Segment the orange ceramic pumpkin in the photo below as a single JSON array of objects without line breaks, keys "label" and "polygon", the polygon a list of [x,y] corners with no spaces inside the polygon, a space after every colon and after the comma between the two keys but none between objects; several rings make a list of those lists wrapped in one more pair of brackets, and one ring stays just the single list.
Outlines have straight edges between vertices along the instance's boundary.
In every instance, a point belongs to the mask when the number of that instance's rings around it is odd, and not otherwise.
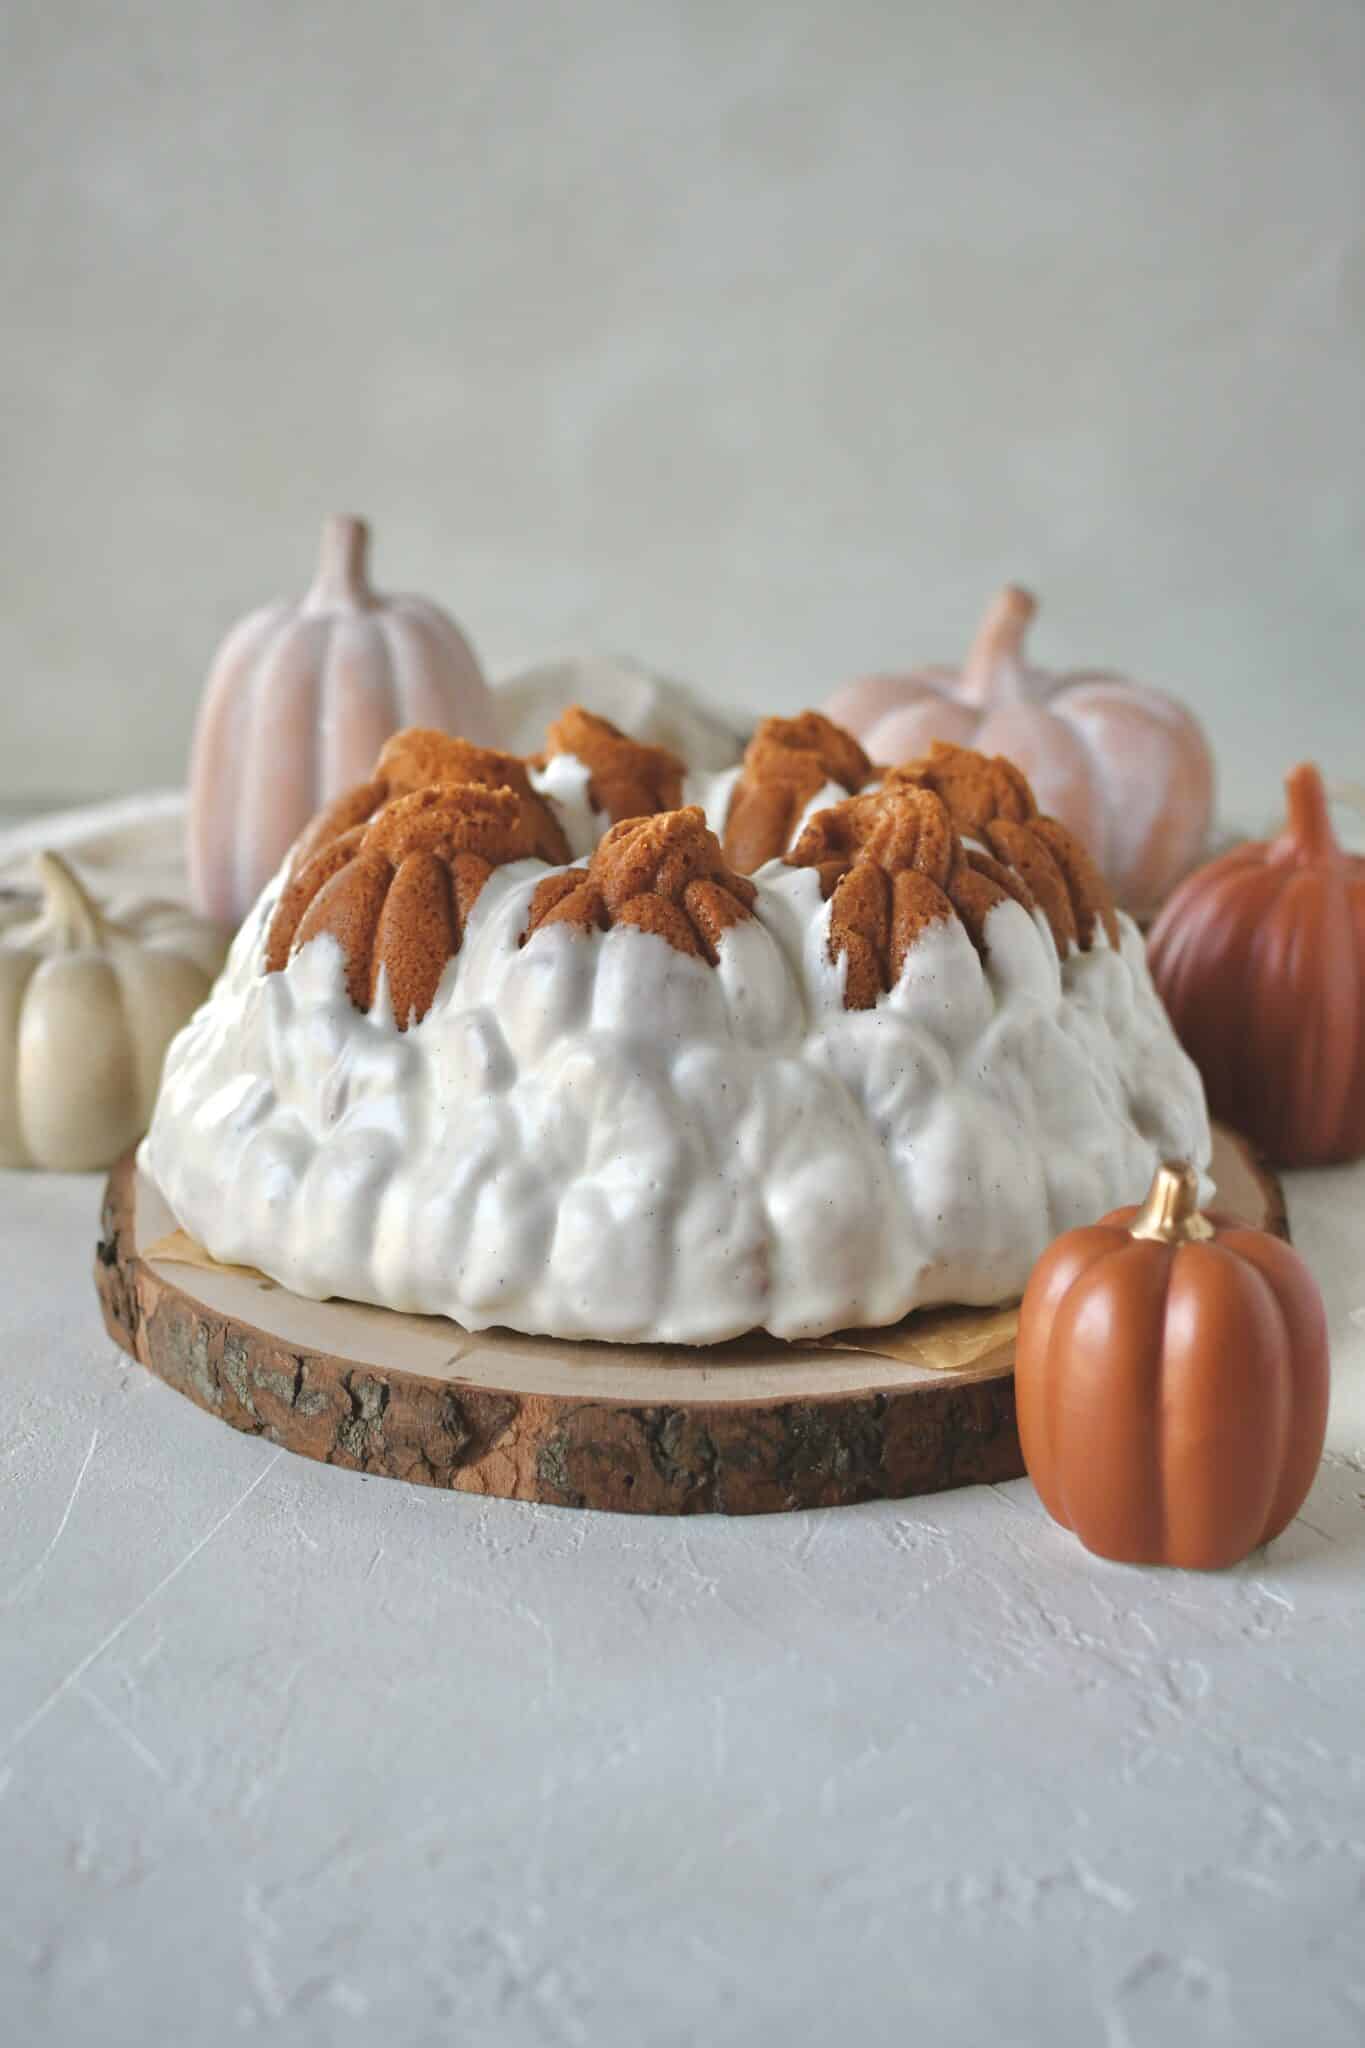
[{"label": "orange ceramic pumpkin", "polygon": [[1052,674],[1026,664],[1023,643],[1037,603],[1028,592],[1010,585],[989,608],[961,671],[946,666],[865,677],[836,692],[823,708],[831,718],[851,730],[874,760],[891,766],[927,753],[937,740],[1012,759],[1030,779],[1042,812],[1056,817],[1091,849],[1120,901],[1137,916],[1151,914],[1205,848],[1213,809],[1214,775],[1210,747],[1196,719],[1172,697],[1101,671]]},{"label": "orange ceramic pumpkin", "polygon": [[1325,1438],[1329,1383],[1326,1321],[1320,1294],[1305,1264],[1289,1246],[1264,1232],[1198,1213],[1198,1178],[1191,1166],[1160,1167],[1146,1202],[1057,1239],[1033,1271],[1022,1306],[1015,1367],[1019,1428],[1026,1465],[1047,1510],[1091,1551],[1122,1562],[1211,1569],[1231,1565],[1284,1530],[1308,1494]]},{"label": "orange ceramic pumpkin", "polygon": [[1213,1114],[1249,1134],[1276,1160],[1292,1166],[1351,1160],[1365,1152],[1365,858],[1344,853],[1333,832],[1321,775],[1305,763],[1287,777],[1288,824],[1278,839],[1239,847],[1195,873],[1174,893],[1152,932],[1148,955],[1154,980],[1183,1043],[1201,1070]]},{"label": "orange ceramic pumpkin", "polygon": [[191,890],[197,909],[225,926],[238,924],[303,828],[321,807],[366,777],[383,742],[403,727],[428,727],[457,731],[477,745],[496,739],[493,699],[474,653],[455,622],[426,598],[379,595],[366,577],[367,527],[358,519],[337,516],[325,524],[318,574],[301,604],[278,603],[250,615],[225,640],[211,669],[195,733],[190,774],[189,851]]}]

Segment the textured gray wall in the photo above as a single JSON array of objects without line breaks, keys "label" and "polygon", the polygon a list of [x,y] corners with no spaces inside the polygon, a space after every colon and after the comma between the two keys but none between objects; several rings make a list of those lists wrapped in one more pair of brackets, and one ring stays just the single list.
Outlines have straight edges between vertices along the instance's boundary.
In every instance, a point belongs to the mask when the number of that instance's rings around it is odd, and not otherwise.
[{"label": "textured gray wall", "polygon": [[95,791],[178,777],[204,661],[236,612],[305,578],[321,512],[349,506],[377,523],[380,578],[429,589],[458,611],[493,668],[569,646],[627,646],[744,704],[794,706],[860,667],[956,650],[994,581],[1015,575],[1043,589],[1042,658],[1109,660],[1186,693],[1215,729],[1230,800],[1264,809],[1285,756],[1312,747],[1365,769],[1364,6],[1356,0],[1151,0],[1121,9],[1085,1],[582,0],[571,5],[287,5],[278,0],[11,0],[0,96],[4,580],[0,611],[0,794]]}]

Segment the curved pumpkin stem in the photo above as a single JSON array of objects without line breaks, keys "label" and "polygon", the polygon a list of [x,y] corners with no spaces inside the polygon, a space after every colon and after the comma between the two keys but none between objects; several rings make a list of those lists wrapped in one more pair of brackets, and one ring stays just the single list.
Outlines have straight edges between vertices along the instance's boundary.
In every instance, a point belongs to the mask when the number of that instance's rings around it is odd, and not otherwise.
[{"label": "curved pumpkin stem", "polygon": [[1330,819],[1329,798],[1318,767],[1310,761],[1293,768],[1286,779],[1287,818],[1285,829],[1272,850],[1276,857],[1308,862],[1327,861],[1340,857],[1341,849]]},{"label": "curved pumpkin stem", "polygon": [[1001,664],[1020,661],[1027,630],[1037,611],[1037,601],[1029,591],[1017,585],[1007,585],[998,594],[989,607],[975,635],[962,669],[957,694],[966,703],[985,705],[994,693],[993,687]]},{"label": "curved pumpkin stem", "polygon": [[333,515],[324,523],[317,571],[304,603],[304,610],[312,611],[348,606],[363,610],[374,605],[375,595],[369,583],[367,569],[369,530],[364,520],[346,515]]},{"label": "curved pumpkin stem", "polygon": [[43,896],[43,913],[53,932],[67,950],[87,949],[101,945],[109,927],[91,896],[66,862],[53,852],[45,851],[37,854],[35,863]]},{"label": "curved pumpkin stem", "polygon": [[1172,1245],[1210,1240],[1215,1234],[1214,1225],[1198,1210],[1199,1174],[1189,1162],[1168,1161],[1159,1166],[1147,1196],[1130,1227],[1130,1234],[1135,1238]]}]

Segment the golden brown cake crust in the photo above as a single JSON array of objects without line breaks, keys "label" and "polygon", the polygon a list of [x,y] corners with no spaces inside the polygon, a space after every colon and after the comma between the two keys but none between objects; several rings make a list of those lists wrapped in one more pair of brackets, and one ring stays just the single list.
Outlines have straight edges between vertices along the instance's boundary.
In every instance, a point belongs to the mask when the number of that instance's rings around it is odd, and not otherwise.
[{"label": "golden brown cake crust", "polygon": [[[1039,816],[1030,786],[1013,764],[955,748],[938,748],[925,760],[888,773],[879,788],[851,797],[815,815],[787,856],[788,865],[815,867],[830,906],[828,957],[846,962],[845,1005],[868,1008],[897,981],[909,951],[928,927],[957,917],[980,953],[987,953],[987,919],[996,905],[1012,899],[1030,912],[1041,908],[1061,958],[1077,943],[1088,950],[1101,923],[1116,948],[1120,934],[1112,899],[1090,856],[1056,821]],[[981,838],[990,851],[963,847],[962,832]]]},{"label": "golden brown cake crust", "polygon": [[517,755],[477,745],[460,737],[432,729],[408,728],[392,736],[382,749],[376,765],[376,778],[386,783],[391,797],[414,792],[438,784],[471,785],[490,788],[510,787],[529,800],[535,798],[524,760]]},{"label": "golden brown cake crust", "polygon": [[525,762],[519,757],[431,729],[409,728],[393,736],[381,750],[372,780],[344,793],[318,815],[296,844],[291,860],[291,872],[297,875],[318,850],[358,824],[367,823],[391,800],[439,785],[512,790],[524,801],[535,823],[535,855],[553,864],[567,862],[571,853],[558,820],[530,783]]},{"label": "golden brown cake crust", "polygon": [[844,1004],[849,1009],[873,1008],[881,994],[895,987],[910,951],[930,926],[960,919],[978,950],[985,951],[985,923],[989,910],[1011,893],[969,863],[944,801],[932,791],[906,784],[854,796],[814,816],[787,857],[789,865],[815,867],[829,905],[828,953],[831,960],[845,962]]},{"label": "golden brown cake crust", "polygon": [[736,869],[746,873],[785,853],[802,812],[825,785],[833,781],[851,793],[861,788],[872,774],[872,764],[852,735],[820,713],[808,710],[793,718],[768,718],[761,721],[747,749],[725,822],[724,841],[726,857]]},{"label": "golden brown cake crust", "polygon": [[932,790],[944,801],[959,833],[982,839],[996,858],[1022,880],[1048,922],[1062,957],[1074,941],[1088,951],[1101,924],[1115,948],[1120,941],[1113,895],[1093,859],[1070,831],[1054,819],[1040,816],[1032,788],[1019,768],[1003,756],[990,757],[966,748],[939,741],[921,758],[886,770],[882,787],[888,789],[905,785]]},{"label": "golden brown cake crust", "polygon": [[289,857],[289,875],[296,878],[322,848],[333,844],[369,821],[388,799],[387,784],[377,779],[348,789],[318,812],[294,844]]},{"label": "golden brown cake crust", "polygon": [[345,957],[348,993],[358,1008],[369,1011],[377,997],[381,974],[386,976],[395,1022],[401,1031],[426,1016],[449,961],[460,949],[468,916],[495,866],[536,856],[540,824],[534,805],[514,789],[442,784],[393,798],[371,821],[322,846],[288,881],[266,937],[266,973],[279,972],[300,949],[324,933],[336,938]]},{"label": "golden brown cake crust", "polygon": [[574,755],[589,769],[589,795],[593,806],[615,824],[634,818],[677,810],[682,801],[685,764],[669,750],[635,741],[605,719],[574,704],[548,728],[543,760]]},{"label": "golden brown cake crust", "polygon": [[1030,826],[999,818],[982,827],[982,836],[997,860],[1022,882],[1048,921],[1060,957],[1064,957],[1078,937],[1076,918],[1066,881],[1046,844]]},{"label": "golden brown cake crust", "polygon": [[1103,925],[1110,943],[1116,949],[1120,943],[1120,932],[1113,895],[1093,859],[1078,839],[1057,820],[1041,816],[1031,825],[1034,834],[1052,856],[1063,877],[1075,915],[1079,944],[1084,951],[1091,948],[1097,926]]},{"label": "golden brown cake crust", "polygon": [[[489,873],[505,862],[535,858],[559,867],[568,857],[562,833],[518,758],[434,732],[415,730],[396,736],[382,751],[373,780],[330,805],[300,842],[267,935],[265,970],[276,973],[313,937],[330,933],[342,947],[351,999],[369,1010],[384,975],[400,1030],[425,1016]],[[983,955],[990,911],[1008,899],[1044,914],[1060,956],[1092,946],[1101,925],[1116,948],[1121,937],[1113,901],[1094,862],[1065,827],[1039,814],[1028,782],[1012,763],[941,745],[923,759],[886,772],[880,787],[853,794],[813,816],[786,857],[790,865],[815,868],[829,906],[830,959],[845,961],[845,1005],[868,1008],[897,982],[909,952],[929,927],[956,918]],[[752,913],[756,889],[723,850],[698,807],[657,808],[682,778],[681,764],[663,749],[642,747],[575,706],[550,730],[551,753],[572,752],[587,763],[603,808],[646,801],[653,809],[614,822],[587,865],[548,874],[533,894],[522,944],[550,923],[590,932],[625,924],[653,933],[680,952],[715,963],[722,934]],[[857,784],[868,764],[856,742],[817,713],[763,722],[749,750],[728,821],[752,855],[776,834],[784,846],[793,823],[824,783],[849,776]]]},{"label": "golden brown cake crust", "polygon": [[788,865],[816,867],[826,896],[855,860],[865,855],[891,872],[916,866],[943,887],[961,859],[961,845],[945,805],[932,792],[909,788],[871,791],[847,799],[814,815],[787,856]]},{"label": "golden brown cake crust", "polygon": [[548,925],[566,925],[585,934],[623,924],[656,934],[678,951],[716,963],[718,942],[725,931],[750,916],[756,893],[753,884],[730,869],[700,807],[621,822],[608,832],[586,867],[548,875],[532,898],[523,944]]},{"label": "golden brown cake crust", "polygon": [[950,743],[936,741],[926,756],[886,769],[882,786],[905,784],[930,789],[944,801],[959,833],[979,835],[986,824],[999,818],[1021,823],[1037,816],[1037,805],[1031,787],[1021,770],[1003,756],[990,756]]}]

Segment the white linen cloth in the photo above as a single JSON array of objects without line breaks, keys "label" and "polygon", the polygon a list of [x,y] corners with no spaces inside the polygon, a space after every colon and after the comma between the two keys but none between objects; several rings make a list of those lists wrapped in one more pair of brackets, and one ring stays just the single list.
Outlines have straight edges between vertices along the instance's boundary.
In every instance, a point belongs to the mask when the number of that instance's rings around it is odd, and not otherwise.
[{"label": "white linen cloth", "polygon": [[0,829],[0,883],[12,887],[29,884],[32,855],[44,849],[73,859],[101,896],[119,896],[137,891],[180,901],[187,900],[185,845],[186,794],[181,790],[161,790],[23,820]]}]

